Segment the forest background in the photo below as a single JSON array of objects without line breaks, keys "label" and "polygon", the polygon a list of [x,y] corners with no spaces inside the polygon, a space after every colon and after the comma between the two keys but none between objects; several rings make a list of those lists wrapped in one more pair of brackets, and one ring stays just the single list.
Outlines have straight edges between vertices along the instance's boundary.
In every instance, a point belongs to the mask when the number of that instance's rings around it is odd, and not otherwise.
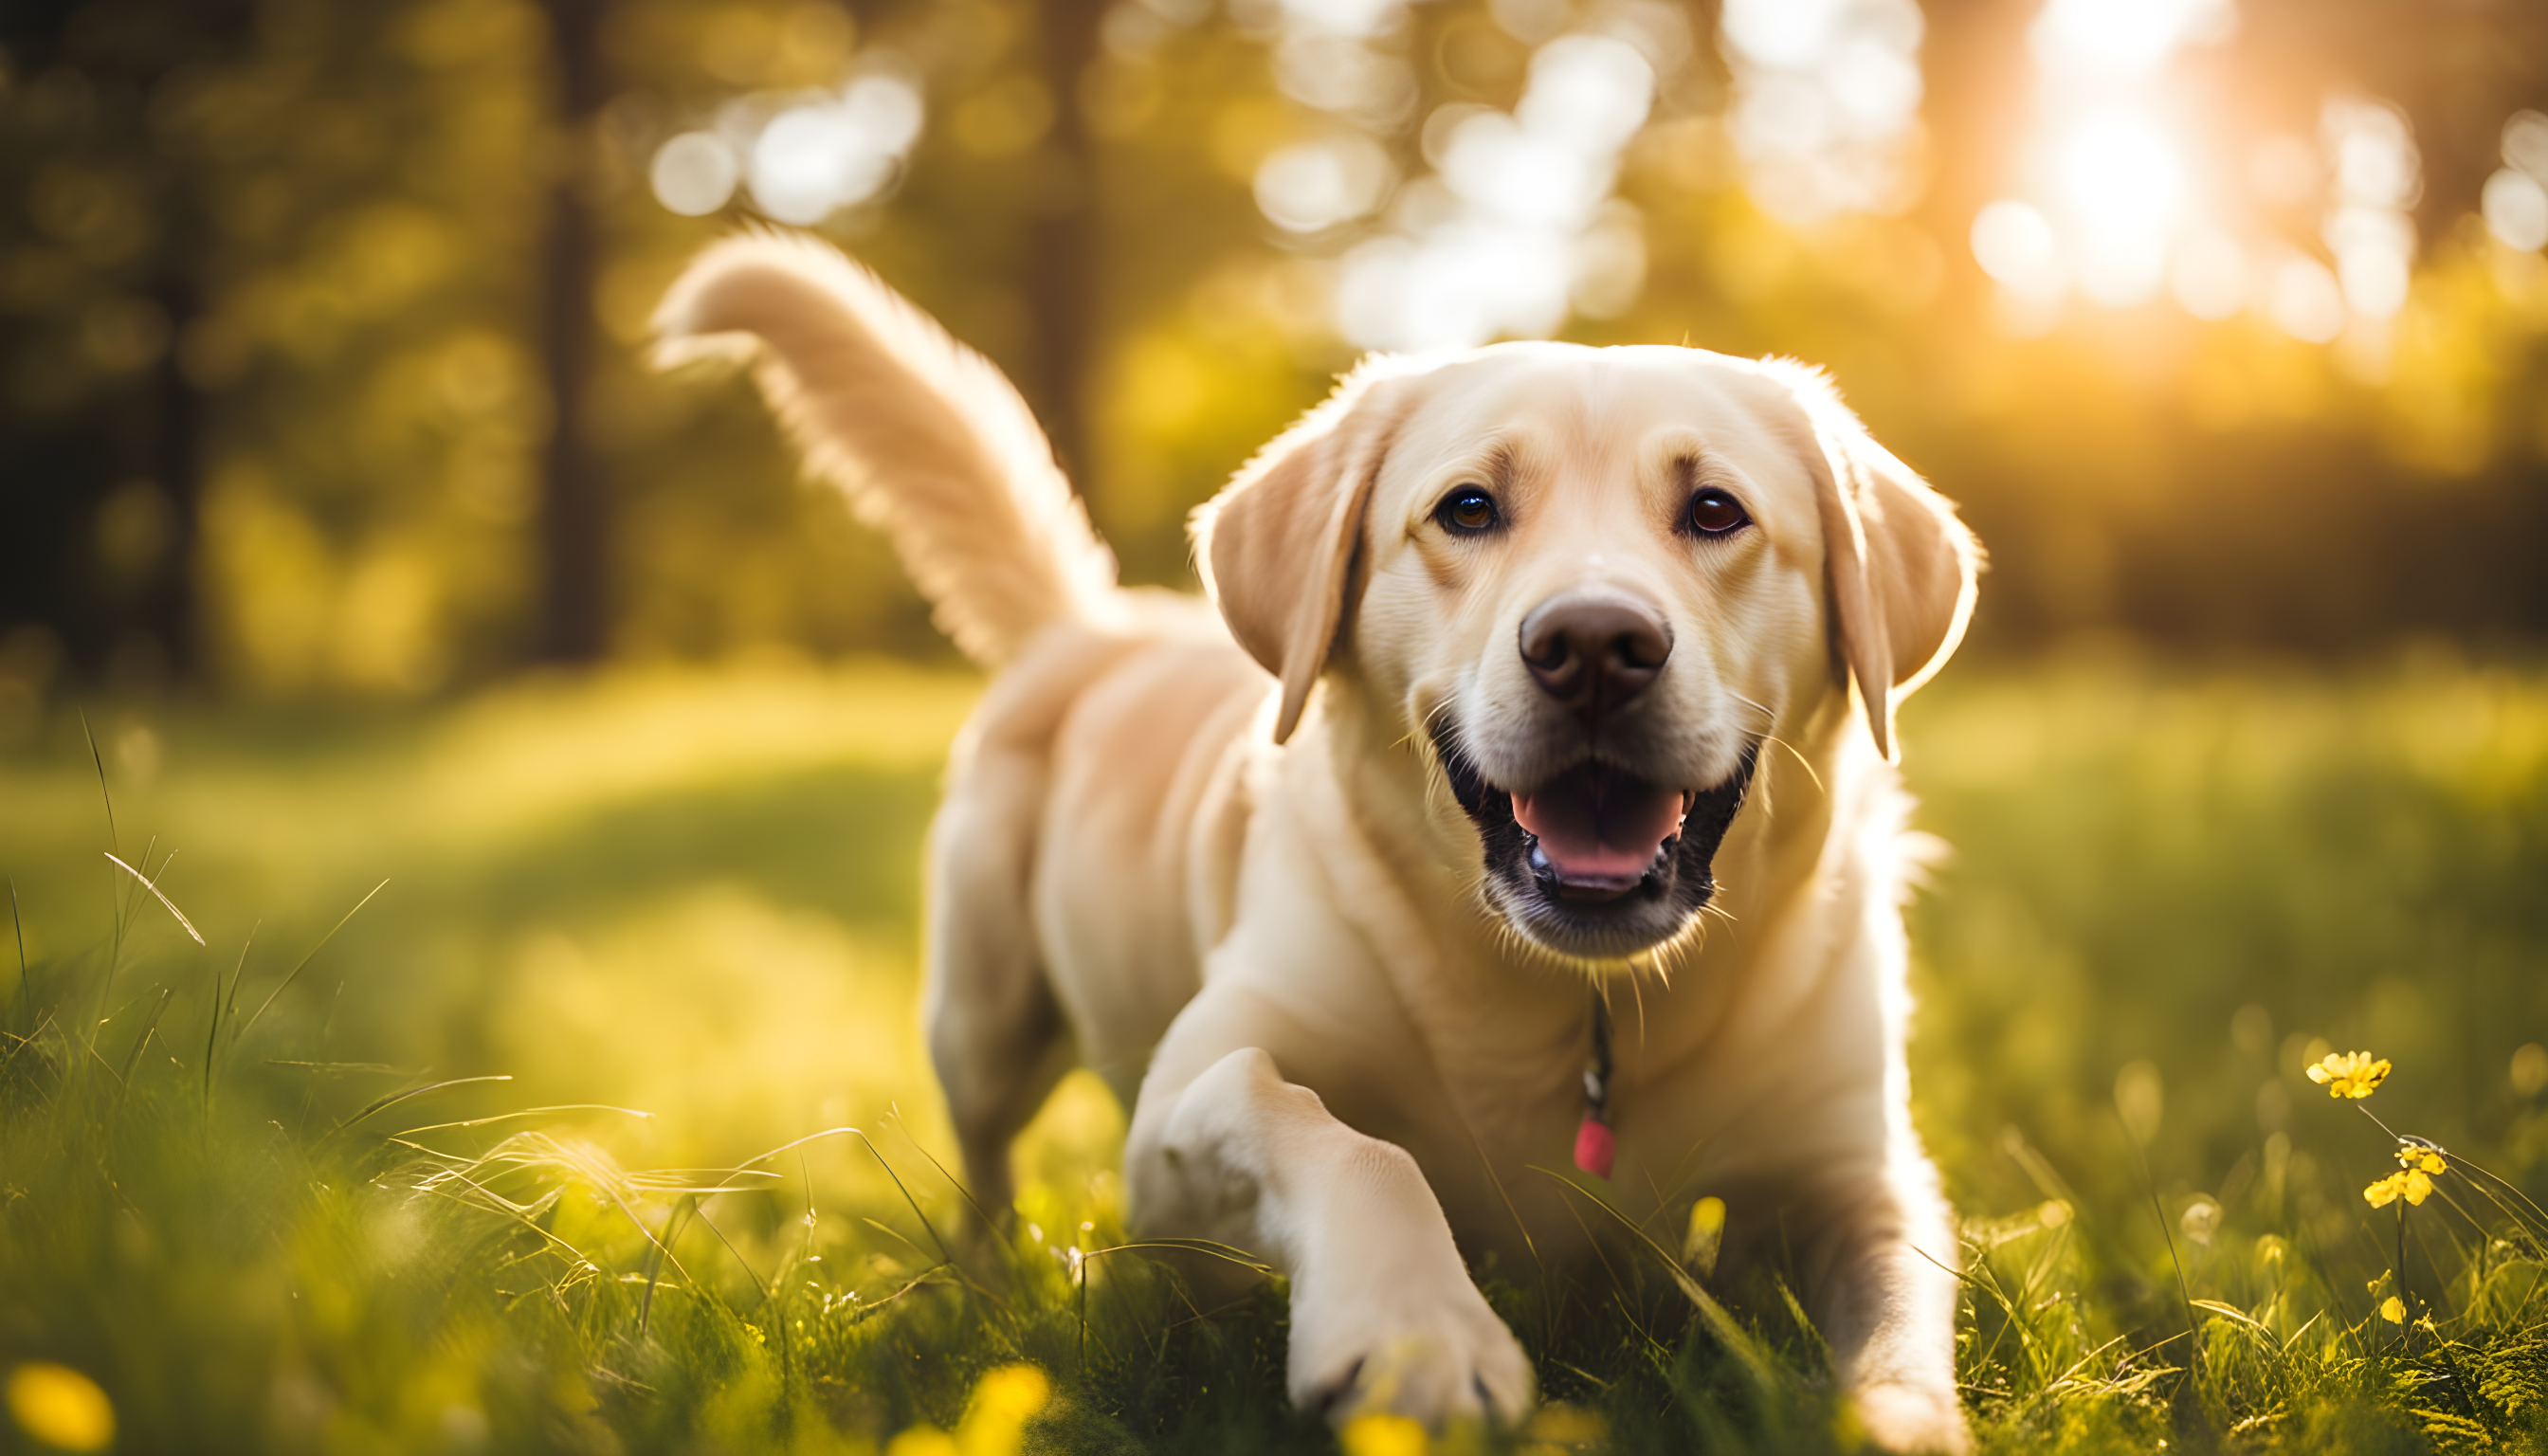
[{"label": "forest background", "polygon": [[[1424,345],[1515,332],[1792,354],[1827,366],[1879,436],[1958,500],[1998,557],[1974,640],[1987,653],[2117,631],[2193,648],[2351,654],[2421,631],[2481,643],[2530,640],[2543,627],[2548,271],[2536,248],[2548,131],[2518,121],[2548,99],[2548,16],[2508,0],[2172,0],[2147,6],[1827,0],[1796,7],[1550,0],[1406,6],[1382,0],[783,4],[657,0],[405,0],[384,4],[13,0],[0,17],[0,721],[72,678],[249,694],[435,694],[551,660],[944,651],[884,550],[797,478],[746,392],[652,376],[640,358],[652,303],[691,251],[756,216],[821,227],[1022,381],[1135,581],[1189,583],[1182,517],[1369,343]],[[1626,78],[1549,63],[1544,118],[1586,85],[1639,93],[1575,128],[1573,156],[1507,155],[1476,115],[1522,102],[1538,49],[1572,36],[1632,46]],[[1412,267],[1449,295],[1421,318],[1389,313],[1390,266]]]}]

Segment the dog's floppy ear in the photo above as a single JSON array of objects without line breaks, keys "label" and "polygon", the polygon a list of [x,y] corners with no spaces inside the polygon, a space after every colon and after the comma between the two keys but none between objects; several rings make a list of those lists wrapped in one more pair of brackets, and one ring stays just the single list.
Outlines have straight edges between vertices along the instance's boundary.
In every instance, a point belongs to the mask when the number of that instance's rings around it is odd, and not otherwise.
[{"label": "dog's floppy ear", "polygon": [[1283,691],[1274,737],[1279,744],[1293,734],[1360,585],[1357,581],[1365,510],[1392,433],[1403,409],[1405,362],[1375,358],[1348,375],[1330,398],[1258,452],[1218,496],[1195,512],[1191,525],[1196,558],[1208,591],[1237,642],[1280,681]]},{"label": "dog's floppy ear", "polygon": [[1839,658],[1856,681],[1873,741],[1888,760],[1895,759],[1893,708],[1944,665],[1965,632],[1974,602],[1981,556],[1978,541],[1955,513],[1954,505],[1873,440],[1820,372],[1775,359],[1766,367],[1791,390],[1812,425],[1813,440],[1805,460],[1816,481]]}]

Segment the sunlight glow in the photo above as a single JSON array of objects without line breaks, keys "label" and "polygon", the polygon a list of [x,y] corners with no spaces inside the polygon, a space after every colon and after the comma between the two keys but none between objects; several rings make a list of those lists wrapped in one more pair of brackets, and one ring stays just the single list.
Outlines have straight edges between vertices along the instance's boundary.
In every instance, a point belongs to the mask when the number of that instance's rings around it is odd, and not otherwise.
[{"label": "sunlight glow", "polygon": [[2032,28],[2031,40],[2037,54],[2048,66],[2136,74],[2153,72],[2184,45],[2217,43],[2235,27],[2235,10],[2225,0],[2049,0]]},{"label": "sunlight glow", "polygon": [[2140,303],[2156,294],[2163,279],[2184,177],[2167,140],[2144,119],[2124,113],[2096,118],[2075,132],[2060,149],[2059,171],[2065,200],[2079,225],[2078,275],[2081,289],[2098,302],[2119,307]]},{"label": "sunlight glow", "polygon": [[2217,309],[2223,297],[2243,293],[2243,268],[2224,269],[2218,247],[2188,263],[2178,257],[2180,245],[2204,230],[2192,215],[2193,184],[2184,154],[2165,118],[2170,95],[2160,83],[2169,61],[2186,46],[2218,43],[2235,30],[2236,14],[2230,0],[2047,0],[2029,35],[2039,66],[2039,139],[2024,155],[2040,231],[2026,234],[2026,262],[2011,261],[2020,235],[2008,204],[1994,203],[1974,223],[1975,261],[2031,306],[2002,313],[2002,322],[2025,333],[2051,326],[2068,287],[2107,307],[2135,307],[2159,296],[2174,279],[2178,293]]},{"label": "sunlight glow", "polygon": [[2061,176],[2069,203],[2086,224],[2102,232],[2162,233],[2173,220],[2183,183],[2182,170],[2165,137],[2143,118],[2128,115],[2110,115],[2091,122],[2073,134],[2061,151]]},{"label": "sunlight glow", "polygon": [[[2023,334],[2051,326],[2067,288],[2110,308],[2138,307],[2166,293],[2194,318],[2221,321],[2252,308],[2293,338],[2320,344],[2345,336],[2354,361],[2378,368],[2388,349],[2386,322],[2406,307],[2418,240],[2412,214],[2422,190],[2421,159],[2405,113],[2377,97],[2332,96],[2320,108],[2317,136],[2267,134],[2224,169],[2221,155],[2188,147],[2177,134],[2193,126],[2167,74],[2172,58],[2188,47],[2219,44],[2237,30],[2235,0],[2046,0],[2029,35],[2039,65],[2039,141],[2023,155],[2028,190],[1987,205],[1973,221],[1974,261],[2026,307],[2001,309],[2002,323]],[[2548,245],[2548,117],[2523,112],[2504,128],[2505,169],[2487,185],[2487,224],[2508,246]],[[2324,262],[2271,235],[2273,220],[2235,212],[2241,199],[2267,209],[2315,211]]]}]

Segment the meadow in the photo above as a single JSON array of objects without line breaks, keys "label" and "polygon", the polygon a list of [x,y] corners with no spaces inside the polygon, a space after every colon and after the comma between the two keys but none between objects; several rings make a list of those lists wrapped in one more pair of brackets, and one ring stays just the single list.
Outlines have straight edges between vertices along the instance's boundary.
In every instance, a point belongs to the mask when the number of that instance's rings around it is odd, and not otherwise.
[{"label": "meadow", "polygon": [[[1022,1143],[1020,1219],[1003,1252],[955,1261],[978,1218],[947,1173],[952,1144],[916,1031],[918,851],[948,742],[979,687],[967,674],[875,663],[827,668],[780,662],[531,681],[426,709],[71,706],[15,721],[0,753],[0,844],[16,933],[0,970],[0,1343],[15,1449],[346,1451],[1332,1451],[1337,1438],[1284,1404],[1279,1290],[1191,1279],[1127,1243],[1113,1170],[1124,1115],[1092,1079],[1069,1080]],[[1938,853],[1914,906],[1917,1114],[1964,1220],[1969,1271],[1961,1368],[1980,1444],[1989,1451],[2548,1449],[2548,673],[2423,650],[2336,671],[2248,663],[2185,670],[2113,646],[2029,664],[1961,665],[1905,710],[1906,770]],[[1605,1290],[1565,1302],[1499,1281],[1489,1291],[1533,1350],[1547,1407],[1522,1430],[1452,1432],[1436,1450],[1823,1451],[1854,1444],[1819,1343],[1776,1282],[1715,1288],[1700,1243],[1640,1245]],[[2373,1208],[2362,1190],[2404,1168],[2368,1113],[2446,1151],[2428,1195]],[[2363,1047],[2395,1066],[2373,1099],[2331,1098],[2307,1068]],[[1381,1420],[1345,1432],[1355,1456],[1422,1449],[1421,1434]]]}]

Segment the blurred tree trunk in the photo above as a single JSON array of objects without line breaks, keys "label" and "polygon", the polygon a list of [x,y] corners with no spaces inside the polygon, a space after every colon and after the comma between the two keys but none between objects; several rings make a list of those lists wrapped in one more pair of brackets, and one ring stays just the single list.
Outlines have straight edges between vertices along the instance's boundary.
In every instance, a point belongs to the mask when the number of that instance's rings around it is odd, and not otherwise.
[{"label": "blurred tree trunk", "polygon": [[151,475],[164,493],[170,513],[162,560],[141,606],[142,625],[162,644],[172,679],[182,682],[201,680],[205,673],[199,556],[206,410],[203,394],[183,368],[181,345],[202,315],[202,290],[189,249],[195,246],[200,216],[190,197],[181,197],[170,210],[171,235],[165,240],[155,301],[165,314],[167,342],[153,368]]},{"label": "blurred tree trunk", "polygon": [[592,302],[597,250],[596,225],[586,191],[593,125],[604,91],[598,33],[603,0],[543,0],[551,28],[561,145],[552,182],[540,279],[541,342],[552,412],[540,503],[543,586],[539,656],[552,662],[591,662],[602,656],[608,644],[610,500],[603,469],[588,438],[584,416],[593,349]]},{"label": "blurred tree trunk", "polygon": [[[79,364],[43,356],[106,307],[148,321],[147,360],[70,390],[67,402],[23,411],[19,398],[0,399],[0,622],[43,624],[86,671],[111,670],[119,659],[143,672],[139,682],[200,680],[206,670],[201,623],[198,517],[209,415],[203,392],[182,368],[180,345],[201,315],[217,246],[204,202],[219,186],[187,135],[153,110],[192,80],[220,71],[250,45],[252,8],[241,0],[130,0],[123,5],[56,3],[0,5],[0,43],[15,80],[0,95],[17,151],[0,160],[0,184],[11,202],[0,244],[13,261],[46,258],[45,285],[14,300],[0,370],[16,379],[85,373]],[[147,246],[104,255],[59,232],[43,239],[22,205],[44,174],[121,177],[151,216]],[[110,563],[99,560],[101,513],[134,481],[143,482],[163,509],[143,555]],[[38,129],[44,140],[28,145],[30,76],[76,102]]]},{"label": "blurred tree trunk", "polygon": [[1037,202],[1034,242],[1027,266],[1026,289],[1033,329],[1034,367],[1046,417],[1044,422],[1064,471],[1084,495],[1091,485],[1086,384],[1098,287],[1098,212],[1093,157],[1079,97],[1079,82],[1096,55],[1105,0],[1049,0],[1041,7],[1043,79],[1052,99],[1054,123],[1048,141],[1055,165]]}]

